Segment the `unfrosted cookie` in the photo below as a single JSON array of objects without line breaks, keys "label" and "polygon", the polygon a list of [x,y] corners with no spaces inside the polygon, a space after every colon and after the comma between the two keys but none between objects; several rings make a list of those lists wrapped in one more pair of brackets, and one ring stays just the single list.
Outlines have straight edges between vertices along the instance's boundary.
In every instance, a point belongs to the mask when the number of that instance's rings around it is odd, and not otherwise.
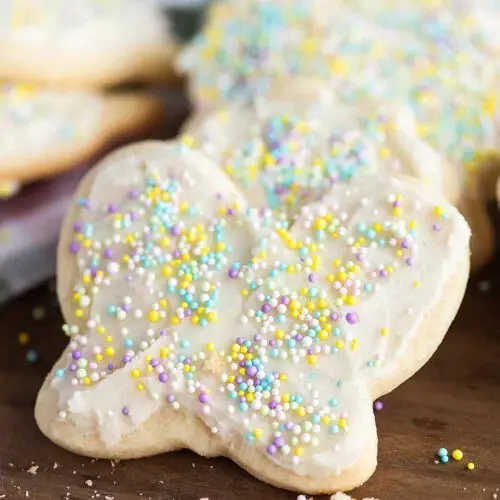
[{"label": "unfrosted cookie", "polygon": [[27,181],[49,176],[73,167],[96,154],[111,141],[120,139],[127,136],[136,136],[160,122],[163,116],[162,104],[159,100],[143,94],[121,93],[105,95],[99,93],[79,91],[60,91],[38,88],[28,85],[3,84],[0,88],[0,175],[0,182]]},{"label": "unfrosted cookie", "polygon": [[376,467],[377,436],[371,400],[402,383],[430,357],[443,337],[460,303],[468,276],[469,230],[464,218],[438,194],[414,180],[377,175],[331,186],[319,204],[305,205],[291,227],[267,213],[261,214],[212,160],[180,142],[139,144],[116,151],[90,172],[78,189],[62,229],[58,259],[58,294],[70,343],[46,380],[38,396],[35,413],[39,427],[51,440],[74,452],[97,457],[132,458],[186,447],[206,456],[227,455],[258,478],[277,486],[310,493],[346,491],[366,481]]},{"label": "unfrosted cookie", "polygon": [[171,65],[176,50],[176,45],[159,6],[152,1],[140,0],[73,0],[69,1],[55,0],[0,0],[0,79],[5,79],[79,86],[106,86],[132,82],[163,82],[171,79],[173,75]]},{"label": "unfrosted cookie", "polygon": [[213,8],[205,29],[181,55],[178,64],[189,76],[191,97],[197,107],[203,109],[237,101],[249,102],[278,84],[285,89],[294,78],[303,76],[320,78],[341,102],[359,105],[368,99],[400,102],[412,112],[418,124],[417,131],[454,169],[455,182],[459,184],[458,194],[450,199],[466,216],[472,228],[472,265],[477,268],[489,259],[493,250],[493,230],[485,209],[486,202],[494,196],[492,188],[498,175],[498,109],[496,97],[500,74],[498,37],[496,33],[500,11],[494,2],[446,2],[421,2],[385,0],[377,2],[337,2],[333,8],[320,8],[313,2],[257,0],[253,2],[230,1],[218,4]]}]

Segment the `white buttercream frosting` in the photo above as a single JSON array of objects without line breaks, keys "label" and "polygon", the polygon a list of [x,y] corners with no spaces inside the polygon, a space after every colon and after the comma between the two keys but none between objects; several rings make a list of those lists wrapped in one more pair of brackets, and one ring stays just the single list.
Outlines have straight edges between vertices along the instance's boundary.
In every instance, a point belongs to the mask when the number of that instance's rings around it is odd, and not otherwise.
[{"label": "white buttercream frosting", "polygon": [[59,418],[85,433],[96,433],[105,444],[115,444],[166,405],[200,418],[229,450],[232,439],[245,440],[264,457],[297,474],[325,475],[345,471],[361,458],[375,432],[370,395],[370,383],[393,375],[396,365],[419,330],[423,317],[442,297],[444,283],[458,271],[468,247],[469,230],[462,216],[436,193],[423,190],[421,183],[387,176],[364,176],[332,187],[319,203],[303,207],[291,228],[268,212],[258,212],[224,173],[206,156],[179,143],[166,143],[117,154],[93,171],[78,193],[63,230],[59,259],[58,293],[67,322],[65,330],[71,338],[67,360],[60,363],[47,390],[58,392]]},{"label": "white buttercream frosting", "polygon": [[103,101],[102,97],[96,93],[77,91],[57,91],[34,87],[27,84],[20,85],[3,84],[0,88],[0,155],[7,157],[19,157],[37,153],[43,154],[50,148],[56,147],[60,148],[83,141],[93,136],[100,125]]},{"label": "white buttercream frosting", "polygon": [[168,29],[159,6],[152,1],[138,0],[73,0],[69,2],[64,0],[39,0],[35,2],[24,0],[0,0],[0,40],[14,40],[20,43],[34,43],[54,47],[55,43],[65,44],[56,48],[59,52],[65,48],[72,50],[79,48],[101,47],[101,49],[120,48],[127,45],[164,43],[168,38]]}]

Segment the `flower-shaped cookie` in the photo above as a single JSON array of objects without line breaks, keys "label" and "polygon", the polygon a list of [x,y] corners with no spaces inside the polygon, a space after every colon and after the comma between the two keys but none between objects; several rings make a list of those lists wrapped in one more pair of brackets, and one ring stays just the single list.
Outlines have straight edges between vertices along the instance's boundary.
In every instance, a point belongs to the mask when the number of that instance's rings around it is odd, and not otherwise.
[{"label": "flower-shaped cookie", "polygon": [[35,2],[22,0],[0,0],[0,79],[95,87],[127,83],[164,81],[172,78],[171,64],[177,49],[177,45],[166,24],[160,6],[151,0],[73,0],[69,2],[62,0],[39,0]]},{"label": "flower-shaped cookie", "polygon": [[53,441],[75,452],[93,456],[123,458],[142,456],[187,447],[205,456],[227,455],[254,475],[274,485],[314,493],[349,489],[367,480],[376,466],[377,437],[371,400],[397,386],[423,365],[441,341],[460,304],[468,274],[469,230],[464,218],[439,195],[415,180],[370,174],[329,188],[319,203],[304,206],[292,225],[269,212],[262,215],[214,162],[180,142],[139,144],[125,148],[109,156],[87,176],[78,190],[62,230],[58,268],[58,295],[67,324],[64,329],[71,342],[40,390],[35,412],[40,429]]},{"label": "flower-shaped cookie", "polygon": [[500,162],[498,154],[498,108],[495,96],[500,74],[498,62],[499,40],[492,28],[500,12],[495,2],[446,2],[446,8],[441,3],[383,0],[376,2],[340,2],[333,8],[318,8],[314,2],[277,2],[258,0],[254,2],[229,1],[218,5],[213,9],[205,29],[181,55],[178,65],[189,75],[193,102],[200,109],[241,101],[249,102],[278,84],[284,89],[298,77],[316,77],[343,103],[353,104],[362,109],[367,100],[390,100],[403,105],[414,115],[418,135],[429,143],[453,168],[453,188],[444,190],[449,200],[463,212],[472,227],[472,265],[477,268],[486,262],[493,251],[493,230],[485,208],[486,202],[494,197],[493,190],[483,188],[495,184]]}]

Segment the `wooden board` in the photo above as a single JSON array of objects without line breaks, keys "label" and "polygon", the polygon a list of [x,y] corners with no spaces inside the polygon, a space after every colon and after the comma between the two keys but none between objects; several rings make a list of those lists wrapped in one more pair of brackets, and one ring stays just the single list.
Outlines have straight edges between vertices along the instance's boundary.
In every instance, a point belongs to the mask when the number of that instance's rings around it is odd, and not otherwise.
[{"label": "wooden board", "polygon": [[[380,442],[378,471],[355,495],[357,499],[367,495],[383,499],[491,499],[500,493],[500,259],[471,284],[461,311],[442,346],[427,366],[408,382],[383,399],[384,409],[377,414]],[[187,450],[157,457],[114,464],[109,461],[94,461],[76,456],[59,449],[43,437],[35,425],[32,410],[37,391],[45,375],[65,345],[66,339],[61,331],[61,317],[53,294],[46,285],[0,309],[0,499],[28,498],[38,500],[76,499],[123,500],[200,500],[296,500],[298,494],[278,490],[261,483],[226,459],[202,459]],[[464,461],[435,465],[434,460],[438,447],[463,449]],[[29,348],[38,354],[39,361],[31,365],[25,358]],[[23,330],[30,335],[29,345],[20,345],[18,335]],[[472,473],[464,469],[467,460],[475,462],[476,468]],[[32,316],[39,316],[43,307],[45,318],[36,320]],[[491,291],[483,291],[487,282]]]}]

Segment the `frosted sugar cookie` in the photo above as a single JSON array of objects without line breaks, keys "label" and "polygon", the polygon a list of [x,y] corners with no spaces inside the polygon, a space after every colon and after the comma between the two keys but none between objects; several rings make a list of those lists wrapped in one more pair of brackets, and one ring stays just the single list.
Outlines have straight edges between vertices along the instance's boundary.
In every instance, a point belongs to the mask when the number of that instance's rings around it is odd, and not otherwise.
[{"label": "frosted sugar cookie", "polygon": [[451,197],[456,195],[457,186],[450,166],[417,134],[417,125],[410,112],[402,106],[367,101],[356,104],[341,103],[321,82],[304,78],[295,80],[285,87],[278,86],[249,103],[237,103],[213,110],[197,111],[184,127],[185,140],[202,149],[219,164],[245,193],[254,206],[287,212],[291,215],[298,212],[303,204],[318,199],[335,183],[349,181],[352,177],[376,173],[383,175],[399,173],[417,177],[433,188],[445,192]]},{"label": "frosted sugar cookie", "polygon": [[58,257],[58,295],[65,319],[69,345],[45,381],[37,400],[35,415],[40,429],[54,442],[80,454],[112,458],[131,458],[187,447],[205,456],[226,455],[257,477],[273,485],[310,493],[346,491],[367,480],[376,467],[377,437],[371,399],[399,385],[428,359],[440,342],[459,305],[467,281],[469,228],[461,215],[439,195],[413,180],[374,176],[334,185],[318,204],[305,206],[291,228],[267,214],[260,214],[218,166],[207,157],[179,142],[138,144],[117,151],[92,170],[80,186],[63,226]]},{"label": "frosted sugar cookie", "polygon": [[487,20],[498,19],[498,9],[493,2],[451,2],[448,9],[438,2],[342,2],[333,9],[323,9],[320,23],[315,5],[303,2],[277,2],[258,0],[254,2],[225,2],[214,7],[205,29],[180,56],[178,64],[189,76],[192,101],[201,109],[236,101],[247,102],[265,93],[278,81],[285,89],[291,80],[300,76],[317,77],[344,103],[361,104],[367,99],[391,100],[404,104],[413,113],[418,125],[417,131],[454,169],[454,177],[460,188],[450,200],[466,214],[473,231],[472,250],[473,266],[478,267],[488,260],[493,250],[493,231],[485,209],[486,202],[493,194],[484,185],[493,186],[498,175],[498,108],[495,96],[499,81],[498,39]]},{"label": "frosted sugar cookie", "polygon": [[70,2],[63,0],[0,0],[0,79],[20,80],[41,83],[53,83],[77,86],[106,86],[132,82],[165,82],[173,77],[171,65],[176,45],[163,16],[160,7],[153,2],[140,0],[74,0]]},{"label": "frosted sugar cookie", "polygon": [[128,136],[138,135],[161,121],[163,114],[161,101],[146,95],[122,93],[105,95],[91,92],[50,90],[24,85],[2,84],[0,88],[0,175],[0,182],[27,181],[51,175],[73,167],[95,155],[109,142]]}]

